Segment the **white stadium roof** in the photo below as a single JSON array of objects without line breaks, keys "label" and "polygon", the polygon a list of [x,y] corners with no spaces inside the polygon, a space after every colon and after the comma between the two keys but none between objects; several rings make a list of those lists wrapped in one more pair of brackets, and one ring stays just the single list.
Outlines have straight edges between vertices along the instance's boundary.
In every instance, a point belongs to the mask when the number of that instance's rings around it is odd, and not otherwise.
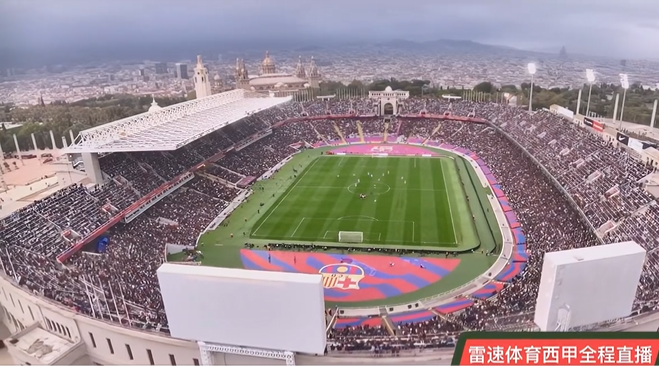
[{"label": "white stadium roof", "polygon": [[91,153],[175,150],[189,143],[243,118],[250,114],[290,101],[291,97],[278,98],[266,96],[243,90],[233,90],[204,98],[173,105],[151,112],[147,112],[82,131],[81,131],[73,144],[66,149],[66,153]]}]

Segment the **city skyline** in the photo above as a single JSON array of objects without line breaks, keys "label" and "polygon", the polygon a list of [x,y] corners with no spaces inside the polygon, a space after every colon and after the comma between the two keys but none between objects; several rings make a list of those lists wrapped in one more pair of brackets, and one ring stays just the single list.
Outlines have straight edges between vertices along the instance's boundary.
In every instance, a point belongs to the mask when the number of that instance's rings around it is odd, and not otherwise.
[{"label": "city skyline", "polygon": [[0,3],[0,13],[4,14],[4,26],[13,32],[0,32],[0,46],[6,63],[14,56],[44,56],[56,53],[79,53],[88,57],[110,55],[114,52],[122,56],[148,48],[155,50],[166,47],[188,52],[203,45],[207,49],[216,48],[221,51],[251,45],[255,48],[282,45],[328,45],[349,42],[382,42],[398,39],[420,42],[442,39],[465,40],[532,51],[556,52],[565,45],[569,53],[625,59],[659,59],[659,49],[647,46],[647,40],[659,37],[659,22],[654,15],[659,11],[659,3],[645,0],[631,0],[624,3],[603,3],[587,0],[575,3],[564,0],[536,1],[532,6],[517,0],[506,0],[494,3],[482,0],[473,0],[466,4],[444,1],[417,1],[404,4],[390,0],[349,2],[340,0],[329,3],[314,3],[312,7],[300,0],[290,0],[275,3],[252,0],[215,2],[199,0],[164,5],[154,0],[144,0],[128,3],[122,0],[112,2],[67,0],[51,3],[34,0],[10,1]]}]

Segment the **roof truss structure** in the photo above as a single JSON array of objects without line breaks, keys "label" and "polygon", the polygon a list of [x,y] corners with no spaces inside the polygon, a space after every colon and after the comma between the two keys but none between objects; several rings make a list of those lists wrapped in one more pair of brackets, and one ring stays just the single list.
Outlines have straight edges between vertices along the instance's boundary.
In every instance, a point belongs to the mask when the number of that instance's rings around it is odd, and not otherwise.
[{"label": "roof truss structure", "polygon": [[160,151],[175,150],[187,144],[252,114],[289,101],[291,97],[280,98],[267,96],[243,90],[234,90],[203,98],[169,106],[156,111],[144,113],[82,131],[81,131],[73,144],[65,150],[69,153],[97,153],[147,151]]}]

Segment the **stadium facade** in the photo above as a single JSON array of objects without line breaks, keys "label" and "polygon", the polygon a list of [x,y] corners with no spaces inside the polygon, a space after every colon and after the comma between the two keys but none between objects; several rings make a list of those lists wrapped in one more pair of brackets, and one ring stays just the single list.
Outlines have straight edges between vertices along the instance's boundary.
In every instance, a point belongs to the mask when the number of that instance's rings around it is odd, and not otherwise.
[{"label": "stadium facade", "polygon": [[[223,345],[210,345],[190,340],[175,339],[155,330],[128,328],[128,319],[112,322],[91,318],[76,310],[73,305],[65,306],[46,299],[19,286],[21,278],[0,277],[0,301],[3,321],[12,332],[9,348],[15,360],[23,364],[152,364],[203,364],[261,364],[263,358],[279,359],[282,363],[321,364],[328,363],[315,355],[296,355],[294,360],[286,351],[265,350]],[[237,90],[164,108],[81,132],[76,144],[70,147],[70,152],[83,154],[88,176],[95,182],[105,181],[98,159],[98,153],[146,151],[172,151],[250,115],[289,102],[290,98],[269,97],[244,90]],[[392,101],[402,108],[396,114],[413,111],[405,110],[404,95],[390,90],[371,95],[370,108],[378,115],[387,115],[390,109],[384,106]],[[450,109],[432,116],[424,105],[423,110],[414,113],[426,118],[453,119]],[[480,278],[481,284],[493,279],[503,267],[497,263],[493,268],[498,271],[489,271]],[[447,363],[450,356],[440,352],[427,356],[435,362],[444,359]],[[355,364],[355,360],[348,357],[339,357],[331,361],[336,364]],[[509,259],[514,255],[505,244],[502,259]],[[410,310],[416,304],[405,304],[401,310]],[[397,358],[396,363],[405,363],[405,358]],[[212,356],[211,352],[223,354],[220,358]],[[510,244],[514,240],[509,236],[504,242]],[[471,287],[459,289],[463,291],[475,290]],[[614,230],[603,226],[598,230]],[[474,121],[464,119],[467,124]]]}]

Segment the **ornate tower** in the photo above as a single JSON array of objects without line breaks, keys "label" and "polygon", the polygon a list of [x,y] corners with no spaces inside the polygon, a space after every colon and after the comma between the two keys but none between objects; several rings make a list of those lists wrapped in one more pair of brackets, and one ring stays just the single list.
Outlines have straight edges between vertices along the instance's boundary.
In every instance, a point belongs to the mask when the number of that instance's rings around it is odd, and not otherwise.
[{"label": "ornate tower", "polygon": [[306,79],[307,77],[305,68],[302,62],[302,58],[300,55],[299,58],[298,62],[296,66],[295,72],[295,76],[302,79]]},{"label": "ornate tower", "polygon": [[264,75],[270,74],[274,74],[276,73],[276,69],[274,61],[271,58],[268,51],[266,51],[264,60],[262,61],[261,70],[261,74]]},{"label": "ornate tower", "polygon": [[245,65],[244,60],[238,58],[236,61],[236,89],[249,89],[249,75],[247,69]]},{"label": "ornate tower", "polygon": [[194,69],[194,83],[196,95],[196,98],[199,99],[212,95],[211,84],[209,79],[207,70],[202,63],[202,59],[199,54],[197,57],[197,63]]},{"label": "ornate tower", "polygon": [[310,62],[308,78],[309,78],[309,84],[311,88],[319,88],[319,84],[321,80],[321,75],[313,57],[312,57]]}]

